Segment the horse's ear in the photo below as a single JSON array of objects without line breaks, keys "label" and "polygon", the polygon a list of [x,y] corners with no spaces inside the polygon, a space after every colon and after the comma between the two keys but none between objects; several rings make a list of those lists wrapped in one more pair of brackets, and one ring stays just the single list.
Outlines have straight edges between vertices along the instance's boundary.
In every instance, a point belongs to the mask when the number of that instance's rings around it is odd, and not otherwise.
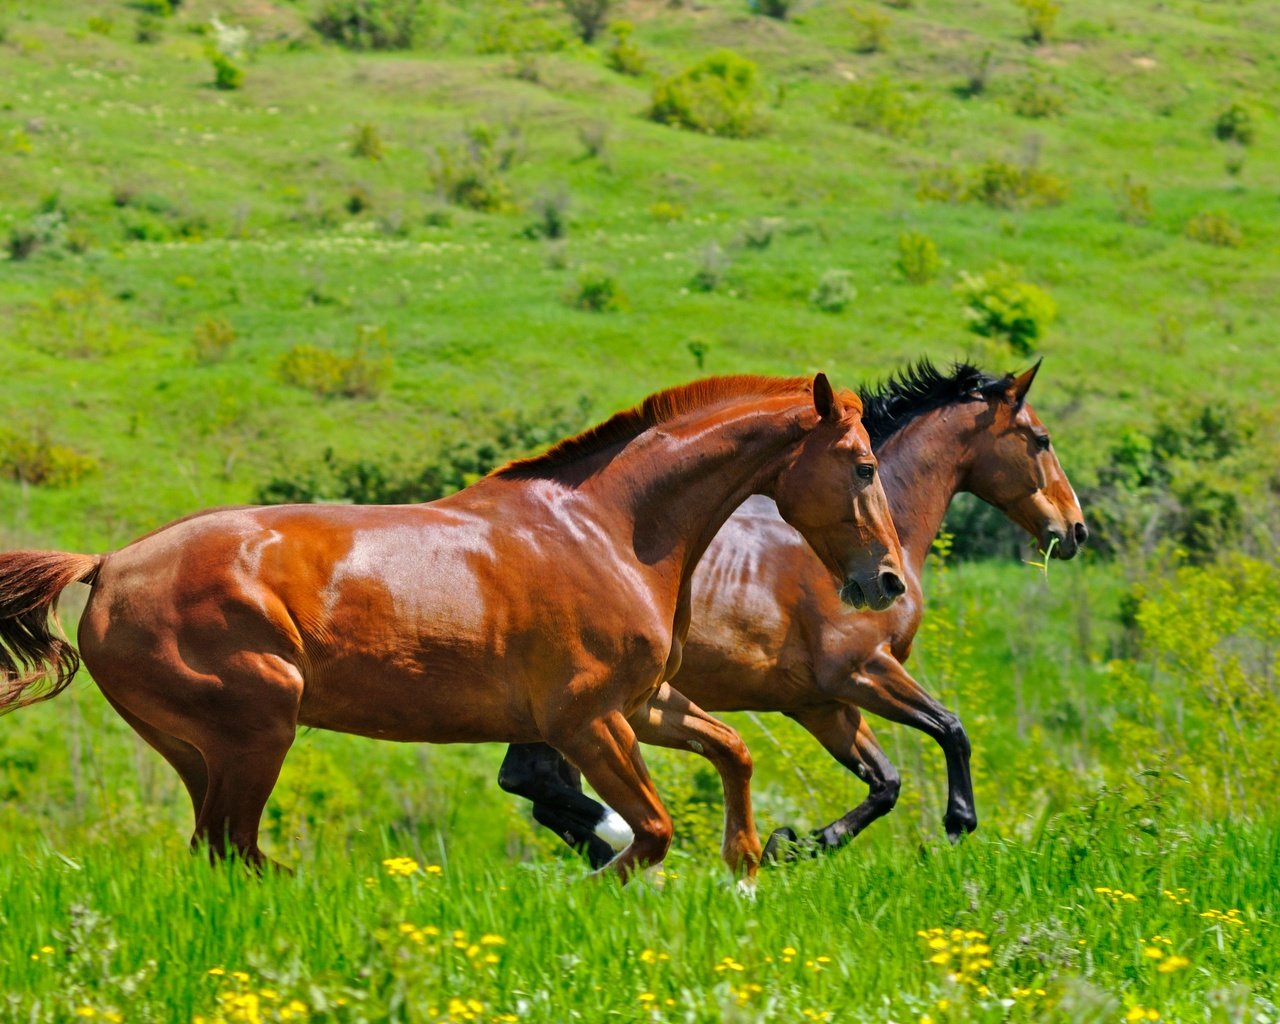
[{"label": "horse's ear", "polygon": [[1012,380],[1007,394],[1015,412],[1020,411],[1025,402],[1028,391],[1037,374],[1043,359],[1041,357],[1034,365]]},{"label": "horse's ear", "polygon": [[813,380],[812,391],[815,409],[823,420],[837,420],[841,417],[842,411],[839,401],[836,397],[825,373],[818,372]]}]

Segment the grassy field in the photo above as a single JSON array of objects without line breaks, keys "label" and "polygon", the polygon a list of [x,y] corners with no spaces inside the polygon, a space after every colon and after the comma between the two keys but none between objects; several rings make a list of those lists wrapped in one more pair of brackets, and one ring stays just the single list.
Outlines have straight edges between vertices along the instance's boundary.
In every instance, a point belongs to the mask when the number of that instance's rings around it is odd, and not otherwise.
[{"label": "grassy field", "polygon": [[[66,696],[0,722],[0,1019],[18,1021],[898,1020],[1280,1020],[1277,958],[1280,593],[1274,580],[1280,378],[1271,321],[1280,281],[1277,7],[1266,2],[1065,3],[1044,43],[1028,42],[1026,12],[1008,0],[801,4],[787,22],[755,15],[745,0],[616,5],[647,68],[629,76],[610,67],[611,35],[585,46],[558,4],[440,1],[412,50],[360,53],[322,40],[309,24],[318,2],[184,0],[170,16],[151,3],[0,2],[0,545],[107,550],[194,508],[255,499],[271,480],[302,480],[358,458],[411,474],[460,442],[485,442],[513,421],[584,423],[698,373],[819,371],[852,386],[922,354],[1013,370],[1046,356],[1032,397],[1081,496],[1107,497],[1118,458],[1134,467],[1136,510],[1239,507],[1235,529],[1212,557],[1145,534],[1133,547],[1040,572],[1015,560],[936,564],[912,671],[962,715],[973,737],[981,830],[954,849],[942,839],[943,759],[921,736],[878,729],[906,782],[897,812],[835,857],[769,870],[753,903],[738,897],[717,862],[718,786],[694,760],[656,751],[649,759],[679,831],[664,885],[598,886],[494,784],[500,749],[401,747],[321,733],[300,736],[266,816],[266,848],[297,874],[256,880],[184,854],[190,812],[176,780],[83,680]],[[863,788],[789,721],[731,715],[755,752],[761,827],[821,825],[861,799]],[[759,135],[737,140],[675,129],[645,117],[657,83],[724,46],[759,65]],[[967,330],[963,282],[1002,263],[1052,296],[1058,314],[1029,354]],[[1177,451],[1151,471],[1161,423],[1190,424],[1207,405],[1236,433],[1231,452]],[[941,262],[918,284],[897,268],[904,233],[928,236]],[[603,279],[625,296],[614,312],[579,309],[584,282]],[[222,45],[244,74],[239,89],[217,90],[209,50]],[[847,302],[823,310],[821,281],[835,270]],[[458,200],[467,173],[484,186],[485,203]],[[357,380],[325,384],[339,364]]]}]

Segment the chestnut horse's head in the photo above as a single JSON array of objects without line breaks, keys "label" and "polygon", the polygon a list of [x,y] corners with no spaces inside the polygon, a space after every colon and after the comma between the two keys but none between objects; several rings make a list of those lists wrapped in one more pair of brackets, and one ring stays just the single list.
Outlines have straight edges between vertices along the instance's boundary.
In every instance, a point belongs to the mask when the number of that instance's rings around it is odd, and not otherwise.
[{"label": "chestnut horse's head", "polygon": [[799,531],[839,582],[841,597],[849,604],[883,611],[905,590],[902,574],[902,554],[868,435],[861,422],[861,401],[851,393],[835,394],[824,373],[814,377],[812,392],[817,420],[797,447],[794,456],[777,478],[773,495],[782,518]]},{"label": "chestnut horse's head", "polygon": [[1002,511],[1036,540],[1042,552],[1050,551],[1055,558],[1071,559],[1089,536],[1078,499],[1053,449],[1048,430],[1025,399],[1041,363],[1037,363],[1019,376],[1010,377],[1002,399],[993,403],[993,416],[989,429],[975,437],[972,463],[963,487]]}]

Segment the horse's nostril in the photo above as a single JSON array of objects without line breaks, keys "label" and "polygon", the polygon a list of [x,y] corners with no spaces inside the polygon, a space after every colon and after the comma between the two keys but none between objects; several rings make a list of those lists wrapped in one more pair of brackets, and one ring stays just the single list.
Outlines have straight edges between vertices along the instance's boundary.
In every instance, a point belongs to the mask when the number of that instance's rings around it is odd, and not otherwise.
[{"label": "horse's nostril", "polygon": [[881,573],[879,579],[880,586],[885,594],[891,598],[896,598],[902,595],[906,589],[905,584],[901,578],[895,573],[886,571]]},{"label": "horse's nostril", "polygon": [[1087,541],[1089,533],[1087,528],[1083,522],[1078,522],[1074,524],[1073,532],[1075,540],[1078,546],[1083,544]]}]

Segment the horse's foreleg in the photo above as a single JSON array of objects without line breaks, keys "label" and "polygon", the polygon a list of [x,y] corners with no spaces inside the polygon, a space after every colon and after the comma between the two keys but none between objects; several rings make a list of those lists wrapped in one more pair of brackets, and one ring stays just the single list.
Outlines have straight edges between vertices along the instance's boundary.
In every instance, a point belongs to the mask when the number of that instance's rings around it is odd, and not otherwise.
[{"label": "horse's foreleg", "polygon": [[[831,705],[809,711],[792,713],[791,717],[816,737],[834,759],[869,785],[869,794],[863,802],[840,818],[813,833],[811,838],[822,848],[836,848],[849,842],[874,821],[891,811],[896,803],[900,787],[899,773],[887,757],[858,709],[847,705]],[[795,842],[794,834],[788,830],[776,830],[764,851],[768,860],[781,859],[786,842]]]},{"label": "horse's foreleg", "polygon": [[707,758],[716,768],[721,777],[725,799],[725,823],[722,855],[731,869],[749,879],[754,877],[760,861],[761,849],[753,817],[750,793],[750,780],[753,768],[750,753],[736,731],[709,715],[667,684],[663,684],[647,706],[631,718],[637,736],[644,742],[676,749],[691,750]]},{"label": "horse's foreleg", "polygon": [[662,862],[669,848],[673,833],[671,818],[659,799],[640,753],[635,732],[620,711],[612,711],[586,722],[567,722],[547,735],[547,739],[578,768],[597,794],[621,815],[635,837],[626,848],[597,873],[614,872],[625,881],[637,871]]},{"label": "horse's foreleg", "polygon": [[616,846],[621,849],[631,840],[630,831],[616,814],[581,792],[580,775],[554,748],[542,743],[511,744],[498,774],[499,785],[505,791],[525,798],[533,803],[533,818],[555,833],[571,848],[584,851],[593,867],[600,868],[613,858],[616,848],[599,833],[605,824],[617,820],[611,834],[626,838]]},{"label": "horse's foreleg", "polygon": [[865,662],[850,681],[847,695],[840,695],[849,702],[888,720],[913,727],[924,732],[935,740],[944,752],[948,774],[948,803],[943,825],[954,843],[964,832],[971,832],[978,826],[970,770],[971,745],[959,718],[924,690],[892,655],[882,649]]}]

